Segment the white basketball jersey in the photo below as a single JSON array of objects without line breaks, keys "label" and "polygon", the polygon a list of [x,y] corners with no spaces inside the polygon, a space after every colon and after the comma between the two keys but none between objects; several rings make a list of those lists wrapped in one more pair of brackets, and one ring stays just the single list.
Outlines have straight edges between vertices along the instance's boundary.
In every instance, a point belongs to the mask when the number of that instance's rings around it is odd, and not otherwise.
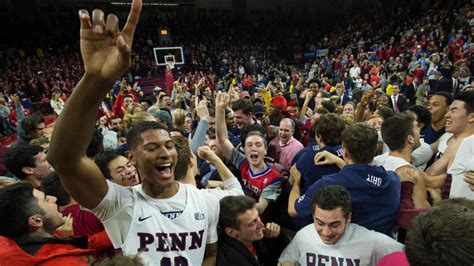
[{"label": "white basketball jersey", "polygon": [[172,220],[163,215],[153,202],[147,199],[141,192],[137,193],[137,198],[133,207],[133,211],[132,220],[129,232],[121,248],[125,255],[139,255],[147,265],[179,266],[194,265],[201,265],[204,257],[209,224],[209,213],[216,210],[209,210],[202,194],[195,188],[191,186],[180,184],[181,189],[185,189],[186,197],[186,204],[182,214]]}]

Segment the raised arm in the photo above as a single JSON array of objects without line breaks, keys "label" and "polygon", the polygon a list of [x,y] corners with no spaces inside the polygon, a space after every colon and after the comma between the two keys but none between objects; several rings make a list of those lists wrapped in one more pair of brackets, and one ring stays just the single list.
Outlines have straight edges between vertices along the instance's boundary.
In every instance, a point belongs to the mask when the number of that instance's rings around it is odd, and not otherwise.
[{"label": "raised arm", "polygon": [[227,102],[229,102],[229,95],[226,93],[218,92],[216,99],[216,112],[215,116],[216,132],[217,139],[220,145],[224,155],[228,159],[230,159],[234,148],[228,137],[228,135],[225,118],[225,107]]},{"label": "raised arm", "polygon": [[203,146],[199,148],[197,153],[200,158],[208,161],[215,166],[218,173],[221,178],[224,182],[229,179],[231,178],[235,178],[234,175],[228,168],[220,158],[207,146]]},{"label": "raised arm", "polygon": [[86,150],[91,138],[98,109],[102,101],[117,79],[121,77],[129,67],[131,62],[130,53],[136,26],[139,20],[142,4],[141,0],[133,0],[129,17],[122,31],[118,27],[118,17],[109,14],[105,22],[102,10],[94,10],[91,23],[90,16],[86,10],[81,10],[79,14],[81,23],[80,38],[81,53],[84,63],[85,74],[74,90],[58,120],[54,129],[47,159],[53,166],[61,178],[62,182],[72,197],[84,207],[91,209],[98,205],[107,192],[107,185],[104,177],[94,162],[85,156]]},{"label": "raised arm", "polygon": [[207,105],[207,100],[205,99],[199,101],[198,97],[196,97],[195,102],[195,109],[197,114],[200,119],[198,123],[198,125],[195,131],[193,138],[191,139],[190,146],[194,154],[197,154],[198,148],[204,146],[205,144],[205,139],[207,130],[209,126],[209,111]]},{"label": "raised arm", "polygon": [[370,89],[366,92],[363,95],[360,102],[357,105],[355,113],[354,122],[359,122],[364,121],[364,116],[367,106],[371,101],[375,94],[376,89],[375,87]]},{"label": "raised arm", "polygon": [[24,109],[21,103],[21,100],[19,96],[18,95],[14,95],[13,94],[12,99],[14,103],[17,117],[17,126],[16,131],[17,135],[20,135],[22,132],[21,123],[25,116],[24,115]]},{"label": "raised arm", "polygon": [[299,119],[302,119],[306,113],[307,111],[308,106],[310,101],[313,97],[313,92],[311,91],[307,91],[306,93],[304,102],[299,114]]}]

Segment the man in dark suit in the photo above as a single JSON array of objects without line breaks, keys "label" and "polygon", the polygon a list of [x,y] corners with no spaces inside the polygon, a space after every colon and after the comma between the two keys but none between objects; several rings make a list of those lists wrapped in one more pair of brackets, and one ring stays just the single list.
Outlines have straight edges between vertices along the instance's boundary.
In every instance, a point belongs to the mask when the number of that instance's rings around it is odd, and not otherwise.
[{"label": "man in dark suit", "polygon": [[407,99],[409,103],[408,105],[410,106],[415,105],[416,101],[416,95],[415,97],[416,91],[416,86],[418,82],[418,80],[417,78],[410,75],[409,75],[406,80],[406,83],[402,85],[404,85],[403,92]]},{"label": "man in dark suit", "polygon": [[406,97],[400,94],[399,95],[400,90],[398,82],[394,82],[390,85],[392,85],[392,94],[389,101],[389,106],[396,112],[394,113],[399,113],[404,111],[408,109],[408,103]]},{"label": "man in dark suit", "polygon": [[437,85],[436,92],[444,91],[445,92],[452,93],[453,89],[453,83],[452,79],[444,76],[443,77],[439,79]]},{"label": "man in dark suit", "polygon": [[452,87],[451,93],[454,95],[459,92],[462,88],[462,85],[459,79],[460,73],[459,71],[454,71],[450,81],[451,83],[451,89]]},{"label": "man in dark suit", "polygon": [[345,87],[343,83],[337,83],[336,86],[336,92],[339,97],[339,98],[336,103],[337,104],[345,105],[347,102],[351,100],[345,91]]}]

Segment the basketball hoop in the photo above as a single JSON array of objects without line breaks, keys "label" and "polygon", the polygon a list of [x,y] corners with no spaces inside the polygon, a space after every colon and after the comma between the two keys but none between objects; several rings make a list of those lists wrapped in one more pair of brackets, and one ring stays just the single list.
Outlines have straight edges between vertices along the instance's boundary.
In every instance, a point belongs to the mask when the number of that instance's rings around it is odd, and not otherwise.
[{"label": "basketball hoop", "polygon": [[181,47],[155,47],[153,49],[156,65],[166,67],[166,69],[173,69],[176,67],[174,66],[179,66],[184,65],[184,57],[183,48]]}]

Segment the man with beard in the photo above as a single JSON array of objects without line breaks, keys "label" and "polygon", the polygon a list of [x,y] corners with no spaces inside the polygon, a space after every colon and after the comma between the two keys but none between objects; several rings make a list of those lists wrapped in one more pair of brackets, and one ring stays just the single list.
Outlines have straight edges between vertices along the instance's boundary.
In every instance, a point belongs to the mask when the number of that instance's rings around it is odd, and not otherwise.
[{"label": "man with beard", "polygon": [[97,238],[71,238],[63,237],[59,238],[54,236],[56,230],[65,224],[65,219],[58,210],[55,197],[47,195],[39,190],[33,188],[30,184],[20,183],[16,183],[0,189],[0,247],[0,265],[89,265],[87,262],[87,257],[92,255],[93,249],[100,249],[101,239]]},{"label": "man with beard", "polygon": [[26,145],[15,148],[10,149],[5,155],[4,159],[5,165],[9,171],[15,175],[21,182],[29,183],[35,188],[39,189],[41,180],[52,172],[51,166],[46,159],[46,154],[41,146],[26,144]]},{"label": "man with beard", "polygon": [[[70,196],[64,188],[57,173],[53,172],[41,181],[41,190],[48,195],[56,198],[56,203],[58,206],[60,211],[64,217],[69,216],[72,218],[72,229],[74,236],[90,236],[96,234],[106,234],[105,229],[101,221],[92,213],[86,210],[83,210],[79,204],[73,199]],[[110,240],[108,240],[109,246],[112,247]]]}]

